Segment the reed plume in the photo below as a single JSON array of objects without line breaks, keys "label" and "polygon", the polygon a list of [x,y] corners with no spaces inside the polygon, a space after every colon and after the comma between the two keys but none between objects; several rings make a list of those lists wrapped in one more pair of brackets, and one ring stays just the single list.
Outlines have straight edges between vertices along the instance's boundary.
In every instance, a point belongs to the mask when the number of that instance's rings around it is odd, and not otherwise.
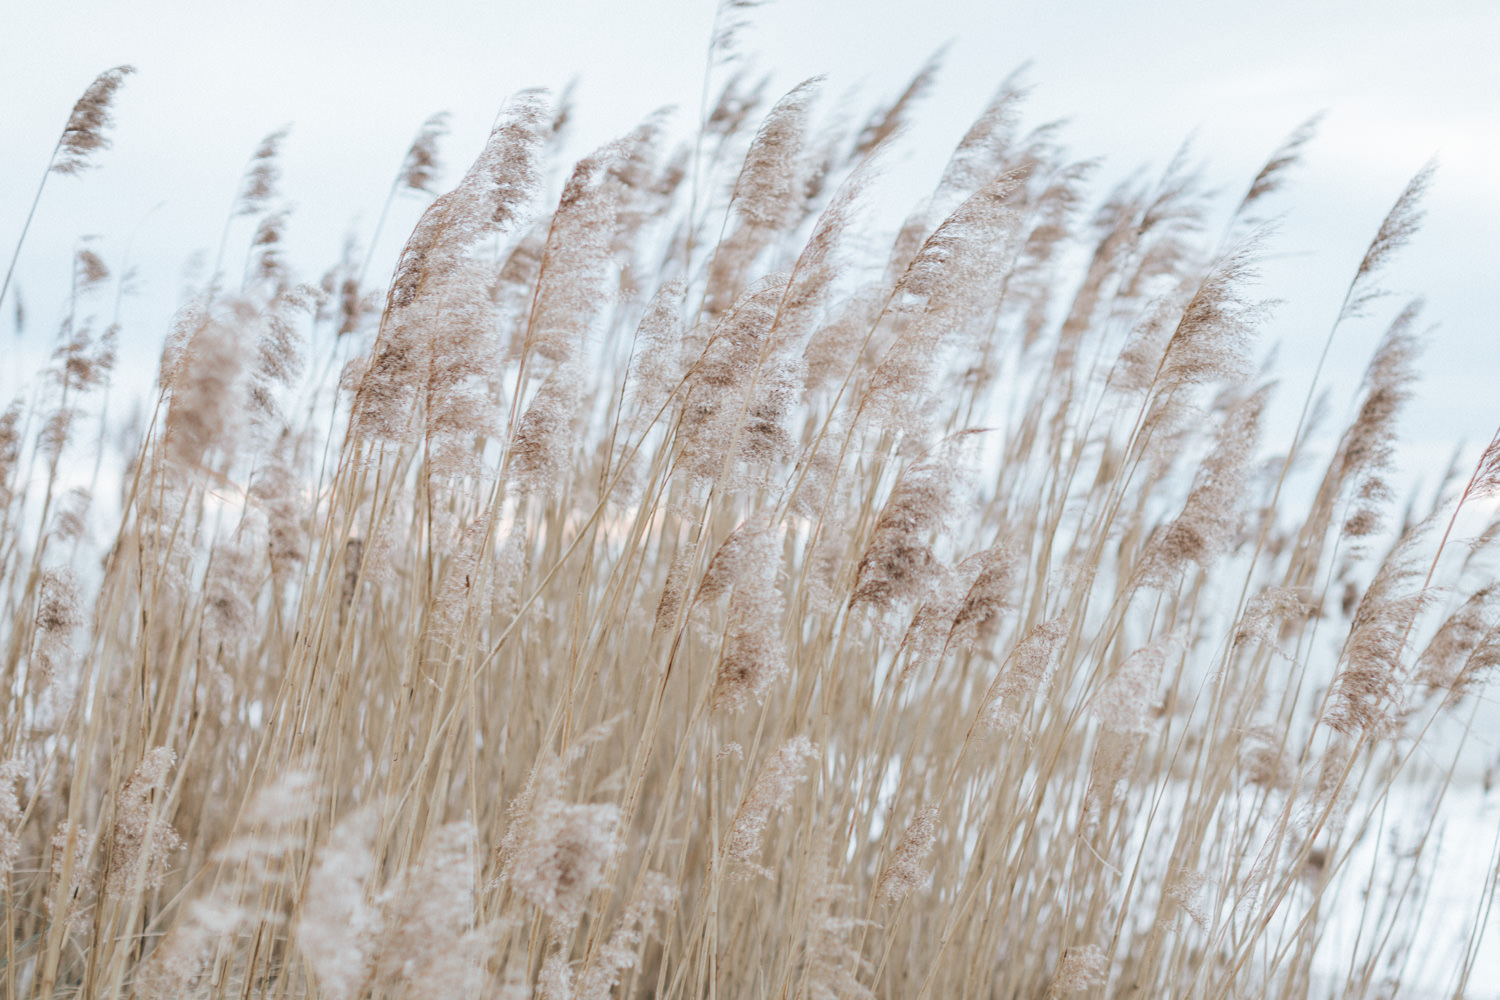
[{"label": "reed plume", "polygon": [[100,74],[77,101],[50,157],[47,169],[38,185],[25,221],[18,236],[5,277],[0,283],[0,305],[4,301],[11,284],[17,261],[50,173],[76,175],[94,164],[89,161],[96,151],[106,149],[112,144],[107,131],[113,124],[113,104],[116,93],[127,76],[136,72],[133,66],[121,65]]},{"label": "reed plume", "polygon": [[122,65],[101,73],[87,89],[74,107],[61,135],[49,169],[59,174],[76,174],[90,166],[89,159],[97,151],[109,148],[111,141],[106,131],[113,125],[113,102],[126,77],[136,72],[134,66]]},{"label": "reed plume", "polygon": [[[1219,205],[1187,145],[1159,172],[1095,192],[1099,160],[1070,153],[1060,123],[1027,124],[1019,76],[1005,80],[914,207],[885,182],[942,55],[871,115],[827,110],[810,80],[776,101],[742,62],[736,31],[752,3],[721,4],[699,112],[686,127],[660,112],[574,163],[571,97],[514,96],[456,186],[439,194],[441,115],[422,124],[390,186],[421,215],[398,252],[361,233],[308,282],[279,189],[281,132],[267,137],[237,187],[221,255],[242,254],[237,288],[216,270],[169,321],[155,402],[123,422],[136,319],[101,320],[109,256],[85,241],[58,261],[62,321],[46,367],[0,425],[0,891],[5,893],[0,991],[21,999],[232,996],[247,1000],[785,998],[1368,996],[1375,993],[1462,996],[1490,974],[1481,940],[1495,890],[1467,852],[1486,794],[1467,731],[1483,734],[1500,646],[1493,569],[1500,529],[1480,503],[1500,491],[1500,437],[1397,508],[1398,420],[1416,387],[1418,309],[1383,311],[1377,287],[1414,231],[1429,170],[1407,187],[1360,263],[1335,328],[1378,341],[1342,432],[1314,419],[1321,384],[1295,399],[1256,341],[1270,307],[1254,283],[1312,122],[1275,149],[1236,203]],[[119,72],[106,77],[79,132],[103,138]]]}]

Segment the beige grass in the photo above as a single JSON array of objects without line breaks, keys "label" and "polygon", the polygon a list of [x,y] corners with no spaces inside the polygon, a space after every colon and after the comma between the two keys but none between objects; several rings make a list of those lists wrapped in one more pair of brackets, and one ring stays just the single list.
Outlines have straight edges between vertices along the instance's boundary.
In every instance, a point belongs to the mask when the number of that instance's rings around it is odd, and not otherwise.
[{"label": "beige grass", "polygon": [[[1251,183],[1225,234],[1203,231],[1213,206],[1184,165],[1098,200],[1053,131],[1019,128],[1020,90],[1008,84],[963,140],[936,190],[891,242],[870,238],[868,180],[936,69],[886,110],[843,134],[819,126],[816,82],[770,106],[731,79],[682,153],[657,118],[579,161],[549,211],[545,189],[559,112],[535,93],[509,101],[479,159],[424,213],[385,284],[369,285],[357,254],[303,285],[280,258],[275,136],[256,152],[237,208],[258,224],[242,281],[221,275],[172,322],[151,427],[117,483],[90,428],[114,343],[85,323],[108,284],[94,258],[47,379],[0,420],[0,563],[7,704],[0,720],[0,858],[6,902],[0,977],[5,997],[639,997],[1386,997],[1402,990],[1426,918],[1434,829],[1421,827],[1389,870],[1353,866],[1359,843],[1391,836],[1390,789],[1419,781],[1440,801],[1454,760],[1426,749],[1465,723],[1500,652],[1491,528],[1464,554],[1449,534],[1497,490],[1500,444],[1417,508],[1394,509],[1393,441],[1421,336],[1415,307],[1395,315],[1343,431],[1324,432],[1257,367],[1263,217],[1311,132],[1300,128]],[[1339,325],[1381,318],[1379,274],[1416,226],[1425,171],[1400,198],[1352,274]],[[392,190],[434,191],[439,119],[424,126]],[[1476,886],[1470,941],[1455,941],[1447,991],[1462,994],[1489,898]],[[1355,950],[1330,955],[1321,930],[1350,909],[1365,914]],[[89,493],[67,491],[77,469],[102,469],[88,489],[117,523],[89,537]],[[1268,407],[1303,413],[1292,439],[1264,441]]]}]

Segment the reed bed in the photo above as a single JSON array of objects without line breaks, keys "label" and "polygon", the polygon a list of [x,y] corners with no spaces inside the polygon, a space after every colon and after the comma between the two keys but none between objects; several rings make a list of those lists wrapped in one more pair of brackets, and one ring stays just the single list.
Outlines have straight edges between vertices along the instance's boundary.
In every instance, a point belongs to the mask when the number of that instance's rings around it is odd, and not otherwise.
[{"label": "reed bed", "polygon": [[[1350,272],[1330,346],[1362,323],[1388,327],[1343,423],[1279,389],[1256,337],[1270,307],[1254,283],[1278,197],[1313,129],[1299,128],[1248,183],[1229,220],[1184,161],[1100,196],[1053,126],[1022,125],[1023,87],[1008,81],[961,141],[932,192],[893,236],[871,224],[873,182],[937,67],[859,125],[829,125],[813,80],[776,100],[713,61],[695,127],[657,115],[558,174],[568,110],[531,91],[508,100],[482,152],[451,190],[439,184],[440,117],[422,127],[391,191],[431,201],[388,274],[352,252],[316,281],[298,279],[282,255],[277,134],[252,156],[213,279],[171,321],[150,418],[120,457],[99,427],[116,343],[109,262],[80,253],[70,314],[45,377],[0,417],[0,563],[6,708],[0,715],[0,864],[6,901],[0,975],[5,997],[656,998],[1265,997],[1418,995],[1443,796],[1500,648],[1494,566],[1500,442],[1402,508],[1391,460],[1424,329],[1419,309],[1383,298],[1382,273],[1418,225],[1426,170],[1399,196]],[[104,145],[121,68],[100,78],[65,133],[53,171],[79,173]],[[1478,883],[1437,977],[1445,996],[1465,996],[1496,887]],[[1432,803],[1422,816],[1397,815],[1392,795],[1416,787]],[[1301,415],[1285,439],[1266,441],[1271,412]],[[1353,945],[1329,946],[1326,929],[1353,913]]]}]

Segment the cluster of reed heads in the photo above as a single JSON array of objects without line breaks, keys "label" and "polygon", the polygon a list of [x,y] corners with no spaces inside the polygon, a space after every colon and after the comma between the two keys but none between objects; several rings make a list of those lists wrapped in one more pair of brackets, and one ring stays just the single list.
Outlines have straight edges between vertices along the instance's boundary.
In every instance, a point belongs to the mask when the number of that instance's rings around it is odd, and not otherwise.
[{"label": "cluster of reed heads", "polygon": [[[1351,275],[1330,341],[1365,323],[1389,323],[1341,430],[1253,364],[1267,307],[1253,288],[1268,213],[1313,129],[1300,128],[1253,179],[1225,228],[1185,159],[1097,198],[1053,126],[1021,127],[1022,87],[1008,81],[961,140],[932,192],[890,239],[868,223],[872,183],[934,76],[935,64],[859,128],[824,122],[814,80],[774,101],[740,74],[715,90],[685,146],[660,115],[560,172],[568,109],[530,91],[512,98],[458,185],[438,196],[440,117],[426,123],[401,166],[391,196],[429,201],[384,284],[354,250],[314,283],[294,278],[281,250],[278,132],[253,155],[225,235],[254,229],[237,282],[222,266],[170,323],[154,406],[120,460],[103,460],[118,436],[99,433],[115,351],[108,261],[84,249],[47,377],[0,417],[0,550],[5,700],[0,722],[1,993],[13,998],[815,998],[1392,996],[1423,969],[1461,996],[1478,955],[1494,884],[1462,903],[1429,908],[1439,805],[1458,756],[1434,738],[1466,727],[1500,653],[1500,590],[1488,583],[1499,526],[1480,522],[1500,483],[1500,443],[1401,510],[1393,497],[1393,440],[1422,335],[1417,306],[1386,310],[1381,273],[1417,225],[1426,170],[1401,194]],[[78,172],[102,145],[122,67],[91,87],[59,145],[52,172]],[[1261,441],[1272,408],[1302,415],[1288,441]],[[1399,813],[1391,796],[1415,787],[1434,804],[1419,817]],[[1434,956],[1423,928],[1466,907]]]}]

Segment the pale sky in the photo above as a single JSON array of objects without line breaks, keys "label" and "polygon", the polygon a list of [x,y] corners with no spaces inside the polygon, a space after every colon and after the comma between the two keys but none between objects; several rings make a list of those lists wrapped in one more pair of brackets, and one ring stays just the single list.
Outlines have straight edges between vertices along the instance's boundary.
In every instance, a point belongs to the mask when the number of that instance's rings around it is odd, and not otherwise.
[{"label": "pale sky", "polygon": [[[1410,294],[1425,294],[1436,332],[1422,361],[1425,377],[1406,423],[1410,478],[1445,454],[1458,436],[1478,448],[1500,420],[1493,389],[1500,367],[1500,169],[1500,3],[1495,0],[1208,3],[1174,0],[1013,4],[970,0],[782,0],[759,9],[742,45],[779,94],[810,75],[827,74],[827,101],[861,111],[896,94],[932,51],[952,41],[946,68],[889,172],[914,202],[1001,78],[1029,61],[1027,125],[1067,117],[1063,138],[1075,156],[1107,159],[1097,190],[1138,168],[1160,169],[1187,136],[1230,203],[1288,131],[1320,108],[1328,113],[1320,135],[1279,203],[1288,213],[1266,269],[1265,294],[1286,300],[1265,335],[1281,341],[1291,380],[1315,356],[1366,243],[1409,177],[1434,155],[1440,160],[1423,231],[1387,274],[1396,296],[1372,322],[1342,333],[1334,359],[1351,387],[1389,315]],[[283,191],[294,207],[287,236],[292,265],[311,281],[333,262],[349,230],[366,239],[413,132],[436,110],[452,112],[446,180],[455,182],[506,96],[526,87],[560,88],[577,77],[575,153],[625,131],[658,106],[676,104],[684,127],[696,113],[714,4],[703,0],[566,0],[554,3],[361,0],[226,2],[215,0],[10,0],[0,24],[0,253],[6,261],[54,142],[74,102],[99,71],[126,62],[138,67],[119,95],[113,145],[87,174],[50,180],[16,275],[30,321],[26,339],[12,337],[9,301],[0,320],[0,393],[12,397],[40,364],[64,311],[70,256],[79,236],[100,234],[92,246],[115,268],[125,254],[138,270],[137,293],[123,305],[128,361],[148,371],[167,328],[185,260],[199,249],[212,255],[247,157],[262,136],[286,124]],[[385,239],[398,243],[423,206],[407,199],[394,212]]]}]

